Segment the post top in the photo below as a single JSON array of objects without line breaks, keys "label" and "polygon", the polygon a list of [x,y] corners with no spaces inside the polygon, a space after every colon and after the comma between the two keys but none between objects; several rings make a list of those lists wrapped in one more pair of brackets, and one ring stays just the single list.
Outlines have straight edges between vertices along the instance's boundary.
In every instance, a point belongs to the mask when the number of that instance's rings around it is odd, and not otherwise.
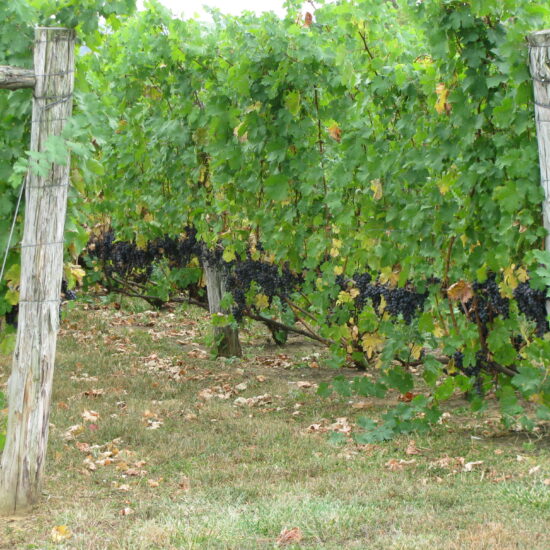
[{"label": "post top", "polygon": [[545,30],[537,31],[529,34],[527,37],[528,42],[530,46],[541,47],[550,47],[550,28]]}]

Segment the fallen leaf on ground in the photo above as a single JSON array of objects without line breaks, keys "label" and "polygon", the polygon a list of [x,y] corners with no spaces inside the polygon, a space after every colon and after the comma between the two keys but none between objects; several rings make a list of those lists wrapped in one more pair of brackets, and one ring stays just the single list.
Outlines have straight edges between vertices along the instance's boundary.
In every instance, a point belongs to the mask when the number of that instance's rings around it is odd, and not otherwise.
[{"label": "fallen leaf on ground", "polygon": [[265,382],[267,378],[265,376],[261,375],[257,375],[256,378],[257,381],[260,382]]},{"label": "fallen leaf on ground", "polygon": [[161,420],[156,420],[148,419],[147,422],[148,426],[147,424],[146,430],[147,429],[153,430],[158,429],[163,425],[163,421]]},{"label": "fallen leaf on ground", "polygon": [[480,465],[484,463],[484,461],[471,461],[473,462],[469,462],[464,465],[463,470],[466,472],[472,472],[475,467]]},{"label": "fallen leaf on ground", "polygon": [[126,507],[121,510],[120,509],[119,515],[123,516],[127,516],[133,514],[134,512],[134,510],[133,509],[129,507]]},{"label": "fallen leaf on ground", "polygon": [[90,450],[90,446],[88,443],[82,442],[77,442],[76,441],[75,446],[79,451],[84,452],[89,452]]},{"label": "fallen leaf on ground", "polygon": [[63,437],[65,440],[69,440],[73,439],[85,431],[85,427],[83,425],[79,424],[78,425],[74,425],[69,427],[64,433]]},{"label": "fallen leaf on ground", "polygon": [[421,454],[421,452],[416,446],[416,444],[414,440],[409,441],[409,442],[405,452],[406,452],[407,455],[417,455]]},{"label": "fallen leaf on ground", "polygon": [[61,542],[66,540],[72,537],[72,533],[67,525],[60,525],[54,527],[51,532],[51,538],[53,542]]},{"label": "fallen leaf on ground", "polygon": [[134,477],[143,476],[147,474],[147,471],[142,469],[134,468],[129,468],[122,473],[126,475],[127,476]]},{"label": "fallen leaf on ground", "polygon": [[296,384],[298,388],[306,389],[309,388],[316,388],[317,386],[317,384],[315,384],[309,381],[297,381]]},{"label": "fallen leaf on ground", "polygon": [[299,527],[295,527],[291,529],[283,529],[277,539],[277,544],[282,545],[293,544],[301,541],[303,536],[301,531]]},{"label": "fallen leaf on ground", "polygon": [[371,408],[372,406],[369,402],[365,401],[361,401],[361,402],[354,403],[352,404],[352,408],[356,410],[361,410]]},{"label": "fallen leaf on ground", "polygon": [[185,491],[189,491],[190,489],[190,481],[188,477],[186,476],[182,476],[178,484],[179,489]]},{"label": "fallen leaf on ground", "polygon": [[391,471],[398,471],[402,470],[407,466],[412,465],[416,463],[415,459],[408,460],[398,459],[390,459],[385,465],[385,467],[389,469]]},{"label": "fallen leaf on ground", "polygon": [[94,389],[86,391],[85,390],[84,395],[87,397],[93,397],[93,398],[101,396],[105,394],[105,390],[103,389]]},{"label": "fallen leaf on ground", "polygon": [[234,400],[234,404],[238,406],[250,406],[250,407],[254,406],[267,404],[272,402],[272,398],[270,394],[265,394],[257,396],[251,397],[249,398],[239,397]]},{"label": "fallen leaf on ground", "polygon": [[91,455],[85,458],[83,462],[87,469],[91,471],[93,471],[97,470],[97,466],[94,462],[92,456],[91,458]]},{"label": "fallen leaf on ground", "polygon": [[85,422],[95,422],[100,418],[100,414],[98,412],[91,410],[86,410],[81,413],[82,417]]}]

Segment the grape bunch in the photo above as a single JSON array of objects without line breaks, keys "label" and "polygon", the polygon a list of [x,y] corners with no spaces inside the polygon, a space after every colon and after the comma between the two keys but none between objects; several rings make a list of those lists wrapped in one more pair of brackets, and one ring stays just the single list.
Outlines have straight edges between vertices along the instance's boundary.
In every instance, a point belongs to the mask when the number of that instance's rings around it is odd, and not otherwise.
[{"label": "grape bunch", "polygon": [[509,314],[510,300],[501,295],[496,279],[496,273],[490,273],[484,282],[477,281],[472,284],[472,288],[474,292],[474,297],[469,300],[465,305],[466,309],[471,315],[472,322],[479,322],[485,335],[487,335],[487,325],[492,323],[496,317],[508,318]]},{"label": "grape bunch", "polygon": [[252,259],[246,259],[242,261],[234,261],[228,268],[226,278],[226,289],[232,294],[235,304],[232,313],[239,322],[242,318],[246,309],[246,294],[253,282],[257,284],[261,292],[268,297],[269,303],[277,296],[283,298],[287,297],[301,282],[301,277],[295,274],[287,267],[280,268],[276,265]]},{"label": "grape bunch", "polygon": [[476,360],[473,365],[465,366],[463,365],[464,356],[461,351],[456,351],[452,357],[455,367],[469,377],[478,376],[482,371],[489,372],[490,365],[485,354],[481,350],[476,353]]},{"label": "grape bunch", "polygon": [[362,309],[367,303],[370,300],[376,312],[381,314],[380,309],[383,297],[385,302],[385,307],[384,311],[388,312],[392,317],[402,316],[406,324],[410,324],[415,316],[424,309],[425,301],[429,292],[421,293],[416,292],[410,288],[393,288],[387,284],[373,283],[372,276],[368,273],[356,273],[351,280],[341,276],[337,277],[337,282],[342,289],[346,289],[351,282],[356,287],[359,293],[355,299],[355,304],[358,309]]},{"label": "grape bunch", "polygon": [[514,296],[520,312],[524,314],[526,318],[536,323],[536,336],[541,337],[550,330],[548,320],[547,322],[546,299],[547,299],[544,291],[532,289],[528,281],[519,284],[514,291]]},{"label": "grape bunch", "polygon": [[124,279],[133,277],[142,282],[146,282],[151,275],[154,263],[159,260],[167,259],[172,267],[183,267],[187,265],[191,258],[200,254],[200,246],[196,238],[196,230],[192,227],[186,227],[182,235],[176,238],[165,235],[148,242],[146,248],[140,248],[135,242],[117,241],[114,231],[110,230],[97,237],[93,237],[88,244],[87,249],[90,257],[100,260],[105,274],[109,277],[117,275]]}]

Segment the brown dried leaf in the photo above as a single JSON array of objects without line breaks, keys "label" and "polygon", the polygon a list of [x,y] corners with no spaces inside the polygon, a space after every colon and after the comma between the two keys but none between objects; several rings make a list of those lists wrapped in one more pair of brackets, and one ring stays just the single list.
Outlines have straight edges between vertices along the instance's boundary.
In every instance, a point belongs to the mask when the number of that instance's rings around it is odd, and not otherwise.
[{"label": "brown dried leaf", "polygon": [[83,425],[79,424],[78,425],[74,425],[69,427],[64,433],[63,438],[66,440],[71,440],[85,431],[85,429]]},{"label": "brown dried leaf", "polygon": [[190,481],[188,477],[186,476],[182,476],[178,484],[179,489],[185,491],[189,491],[190,489]]},{"label": "brown dried leaf", "polygon": [[461,280],[452,285],[447,289],[447,293],[448,297],[452,300],[459,300],[464,303],[469,301],[474,295],[472,286],[467,281]]},{"label": "brown dried leaf", "polygon": [[317,384],[307,381],[297,381],[296,384],[298,388],[305,389],[312,388],[316,388],[318,387]]},{"label": "brown dried leaf", "polygon": [[283,529],[278,537],[276,541],[278,545],[284,545],[297,543],[301,541],[303,537],[300,527],[295,527],[291,529]]},{"label": "brown dried leaf", "polygon": [[414,440],[409,441],[409,442],[405,452],[408,455],[417,455],[421,454],[421,452],[416,446],[416,444]]},{"label": "brown dried leaf", "polygon": [[412,465],[416,463],[415,459],[408,460],[398,459],[393,458],[395,459],[390,459],[385,465],[385,467],[389,469],[391,471],[399,471],[403,470],[405,466]]},{"label": "brown dried leaf", "polygon": [[100,417],[99,413],[95,411],[91,410],[84,410],[81,414],[82,417],[85,422],[96,422]]},{"label": "brown dried leaf", "polygon": [[357,402],[352,404],[352,408],[358,410],[362,410],[372,408],[373,405],[370,403],[366,401],[360,401],[362,402]]},{"label": "brown dried leaf", "polygon": [[342,131],[340,127],[335,123],[329,127],[328,130],[330,137],[336,141],[339,142],[341,141]]},{"label": "brown dried leaf", "polygon": [[463,471],[468,472],[472,472],[475,467],[480,465],[484,463],[484,461],[474,461],[464,464],[463,469]]}]

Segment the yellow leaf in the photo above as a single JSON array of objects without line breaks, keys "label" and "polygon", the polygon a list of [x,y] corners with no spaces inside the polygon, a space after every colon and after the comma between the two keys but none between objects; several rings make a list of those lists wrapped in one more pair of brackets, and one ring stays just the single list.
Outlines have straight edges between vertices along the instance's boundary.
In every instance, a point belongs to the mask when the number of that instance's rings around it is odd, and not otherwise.
[{"label": "yellow leaf", "polygon": [[423,350],[423,347],[417,344],[413,344],[411,348],[411,357],[415,360],[419,360]]},{"label": "yellow leaf", "polygon": [[447,110],[448,110],[448,106],[447,102],[449,91],[443,83],[441,83],[436,86],[436,93],[438,98],[435,104],[435,108],[438,114],[441,114]]},{"label": "yellow leaf", "polygon": [[333,248],[335,247],[331,248],[330,253],[331,257],[335,258],[339,256],[340,252],[338,248]]},{"label": "yellow leaf", "polygon": [[435,324],[433,332],[434,336],[436,336],[438,339],[446,335],[445,331],[442,327],[437,324]]},{"label": "yellow leaf", "polygon": [[516,271],[516,275],[517,279],[521,282],[525,282],[528,280],[529,276],[527,270],[523,267],[519,267]]},{"label": "yellow leaf", "polygon": [[53,542],[61,542],[66,540],[72,537],[72,533],[67,525],[60,525],[54,527],[51,532],[51,538]]},{"label": "yellow leaf", "polygon": [[392,267],[385,267],[380,270],[380,275],[379,279],[381,284],[388,284],[393,287],[398,283],[400,270],[401,269],[397,268],[393,269]]},{"label": "yellow leaf", "polygon": [[331,138],[340,143],[341,139],[342,132],[339,126],[335,123],[328,128],[328,131]]},{"label": "yellow leaf", "polygon": [[499,282],[498,288],[499,286],[499,292],[502,297],[510,299],[513,299],[514,295],[513,289],[510,285],[509,287],[504,281],[500,283]]},{"label": "yellow leaf", "polygon": [[353,299],[350,293],[346,291],[341,291],[338,296],[337,302],[337,306],[345,303],[352,303]]},{"label": "yellow leaf", "polygon": [[256,295],[255,300],[256,307],[261,310],[269,307],[269,299],[266,295],[260,293],[260,294]]},{"label": "yellow leaf", "polygon": [[343,272],[343,267],[341,266],[335,266],[334,269],[334,274],[338,276],[342,274]]},{"label": "yellow leaf", "polygon": [[14,305],[18,304],[19,300],[19,292],[16,290],[11,290],[11,289],[6,292],[4,298],[10,305]]},{"label": "yellow leaf", "polygon": [[235,260],[236,256],[235,251],[228,247],[224,249],[223,254],[222,256],[224,261],[228,263],[234,260]]},{"label": "yellow leaf", "polygon": [[376,333],[368,333],[363,336],[361,341],[363,350],[366,352],[369,359],[373,356],[374,352],[379,351],[384,343],[384,339],[380,335]]},{"label": "yellow leaf", "polygon": [[538,394],[534,394],[529,397],[529,401],[539,404],[544,404],[544,397],[542,393],[536,393]]},{"label": "yellow leaf", "polygon": [[382,181],[378,178],[373,180],[370,183],[370,187],[373,192],[373,198],[376,200],[380,200],[383,196],[383,192]]},{"label": "yellow leaf", "polygon": [[76,280],[79,285],[81,285],[86,273],[85,272],[79,265],[75,264],[70,264],[70,273]]},{"label": "yellow leaf", "polygon": [[150,223],[155,220],[153,214],[149,213],[147,213],[143,218],[145,222]]},{"label": "yellow leaf", "polygon": [[512,290],[513,290],[517,287],[519,283],[515,273],[515,264],[504,269],[504,285]]},{"label": "yellow leaf", "polygon": [[383,313],[385,310],[387,303],[383,295],[380,298],[380,303],[378,307],[378,309],[379,313]]}]

